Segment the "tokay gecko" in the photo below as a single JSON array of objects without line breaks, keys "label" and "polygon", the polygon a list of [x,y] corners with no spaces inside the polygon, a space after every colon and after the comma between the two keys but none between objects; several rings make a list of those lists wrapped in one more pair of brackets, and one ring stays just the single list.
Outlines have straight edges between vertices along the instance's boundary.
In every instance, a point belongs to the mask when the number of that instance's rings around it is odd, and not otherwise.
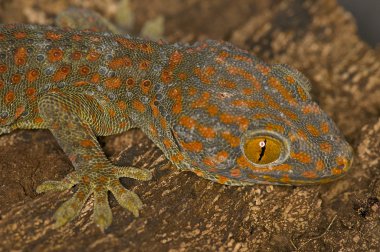
[{"label": "tokay gecko", "polygon": [[125,177],[146,181],[152,178],[151,172],[137,167],[119,167],[112,164],[105,156],[96,137],[120,133],[132,128],[140,128],[163,152],[168,159],[179,169],[192,171],[202,177],[222,184],[238,186],[259,184],[300,185],[329,182],[344,175],[351,165],[353,157],[352,149],[329,117],[311,100],[309,81],[304,75],[291,67],[280,64],[267,64],[255,56],[228,43],[208,40],[190,45],[159,43],[124,35],[33,25],[0,25],[0,136],[16,129],[49,129],[76,169],[60,181],[46,181],[37,187],[37,192],[60,191],[77,186],[77,192],[55,212],[56,227],[63,225],[77,216],[89,197],[94,196],[94,221],[103,230],[112,223],[112,215],[108,200],[108,191],[114,195],[119,204],[137,216],[143,204],[136,194],[122,186],[119,179]]}]

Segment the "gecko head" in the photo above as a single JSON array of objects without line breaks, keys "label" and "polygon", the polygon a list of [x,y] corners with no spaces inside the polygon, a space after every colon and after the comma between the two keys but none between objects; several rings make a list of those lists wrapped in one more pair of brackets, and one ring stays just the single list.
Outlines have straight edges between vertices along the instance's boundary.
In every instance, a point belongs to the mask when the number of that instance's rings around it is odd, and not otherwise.
[{"label": "gecko head", "polygon": [[181,152],[185,154],[183,166],[193,170],[199,175],[222,183],[235,185],[261,183],[299,185],[328,182],[337,179],[346,173],[351,165],[353,157],[352,149],[341,134],[332,120],[310,97],[310,84],[306,77],[295,69],[285,65],[268,65],[251,55],[228,45],[214,50],[213,55],[209,55],[198,71],[199,78],[193,80],[188,95],[184,96],[186,107],[174,123],[173,132]]}]

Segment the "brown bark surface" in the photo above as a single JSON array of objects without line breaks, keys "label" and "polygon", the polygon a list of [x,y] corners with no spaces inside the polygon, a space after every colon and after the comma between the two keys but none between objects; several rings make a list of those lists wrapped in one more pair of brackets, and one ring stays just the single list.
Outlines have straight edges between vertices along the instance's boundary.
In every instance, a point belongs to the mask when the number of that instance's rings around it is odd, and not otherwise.
[{"label": "brown bark surface", "polygon": [[353,18],[332,0],[235,0],[188,0],[184,1],[166,0],[146,0],[132,1],[129,9],[123,8],[125,1],[105,0],[88,1],[64,0],[53,1],[3,0],[0,4],[0,23],[30,23],[51,24],[58,13],[72,5],[94,9],[119,26],[127,27],[124,22],[134,13],[133,31],[136,35],[145,22],[161,15],[165,18],[165,38],[171,42],[182,41],[190,42],[207,38],[226,40],[248,50],[269,62],[286,63],[296,67],[308,76],[313,84],[312,96],[336,122],[356,151],[354,164],[350,173],[344,178],[329,184],[305,187],[258,186],[248,187],[232,187],[220,185],[198,177],[193,173],[177,171],[147,137],[138,130],[132,130],[124,134],[100,139],[105,151],[115,164],[148,168],[154,171],[154,178],[150,182],[123,181],[126,186],[138,194],[145,204],[138,219],[123,209],[111,197],[111,205],[114,219],[110,228],[104,234],[91,222],[92,200],[87,203],[79,217],[62,228],[52,229],[52,215],[59,205],[71,196],[72,192],[36,195],[35,187],[46,179],[61,179],[73,168],[49,131],[18,131],[0,138],[0,250],[51,251],[216,251],[251,251],[255,250],[276,251],[376,251],[380,246],[380,137],[380,122],[378,116],[380,109],[380,71],[379,54],[358,38]]}]

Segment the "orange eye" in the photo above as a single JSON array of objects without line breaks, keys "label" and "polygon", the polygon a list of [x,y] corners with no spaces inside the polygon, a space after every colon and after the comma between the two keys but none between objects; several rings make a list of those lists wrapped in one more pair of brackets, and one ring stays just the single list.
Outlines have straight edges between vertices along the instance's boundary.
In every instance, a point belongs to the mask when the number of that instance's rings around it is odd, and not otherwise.
[{"label": "orange eye", "polygon": [[272,163],[277,163],[282,160],[286,158],[288,153],[286,143],[282,141],[282,137],[277,136],[277,134],[272,134],[269,132],[264,131],[260,131],[250,135],[246,136],[242,147],[245,155],[247,159],[256,165],[266,165]]}]

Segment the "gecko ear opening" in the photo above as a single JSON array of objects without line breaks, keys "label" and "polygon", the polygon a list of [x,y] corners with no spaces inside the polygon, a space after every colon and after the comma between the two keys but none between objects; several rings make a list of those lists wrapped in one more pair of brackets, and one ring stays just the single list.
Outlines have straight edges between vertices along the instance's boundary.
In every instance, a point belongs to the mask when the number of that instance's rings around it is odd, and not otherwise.
[{"label": "gecko ear opening", "polygon": [[282,136],[277,133],[264,130],[255,131],[249,132],[243,137],[241,148],[246,158],[252,163],[256,166],[262,166],[275,165],[281,163],[288,158],[289,154],[289,144]]}]

